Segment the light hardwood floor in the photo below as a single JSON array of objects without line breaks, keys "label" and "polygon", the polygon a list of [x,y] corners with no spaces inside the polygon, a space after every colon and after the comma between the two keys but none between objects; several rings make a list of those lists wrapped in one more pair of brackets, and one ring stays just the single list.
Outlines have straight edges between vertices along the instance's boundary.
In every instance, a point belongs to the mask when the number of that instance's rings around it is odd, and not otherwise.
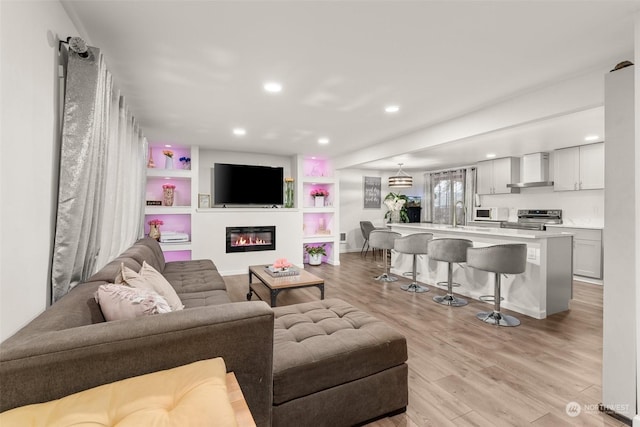
[{"label": "light hardwood floor", "polygon": [[[539,320],[507,311],[520,319],[523,324],[514,328],[500,328],[482,323],[474,318],[477,312],[490,309],[490,305],[472,300],[466,307],[452,308],[436,304],[431,298],[446,292],[429,285],[430,292],[419,294],[406,293],[398,287],[411,281],[403,276],[397,282],[384,284],[372,279],[381,272],[379,256],[375,262],[370,254],[365,260],[359,253],[340,254],[341,266],[322,265],[317,267],[305,266],[307,270],[325,279],[325,298],[340,298],[387,322],[406,336],[408,345],[409,387],[409,403],[406,413],[376,421],[369,425],[378,427],[419,426],[623,426],[626,425],[598,411],[597,406],[601,401],[602,325],[602,286],[574,281],[574,297],[568,311]],[[282,292],[278,297],[278,306],[319,299],[319,291],[316,287]],[[225,277],[233,301],[245,300],[248,287],[248,275]],[[577,402],[581,408],[581,414],[572,418],[564,411],[569,402]],[[268,293],[258,291],[264,300]]]}]

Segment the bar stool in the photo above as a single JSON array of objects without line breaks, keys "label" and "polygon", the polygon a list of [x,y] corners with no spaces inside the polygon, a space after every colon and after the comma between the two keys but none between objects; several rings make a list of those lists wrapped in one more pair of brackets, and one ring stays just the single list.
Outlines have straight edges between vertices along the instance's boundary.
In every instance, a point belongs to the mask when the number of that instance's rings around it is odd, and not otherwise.
[{"label": "bar stool", "polygon": [[385,282],[393,282],[398,280],[398,278],[390,276],[388,270],[388,266],[387,251],[394,248],[394,241],[401,236],[401,234],[393,231],[375,229],[370,232],[369,239],[369,246],[374,249],[382,249],[383,253],[384,273],[374,279]]},{"label": "bar stool", "polygon": [[526,268],[527,247],[526,244],[503,244],[488,247],[476,248],[471,248],[467,249],[467,265],[474,268],[481,270],[495,273],[494,295],[480,296],[481,301],[494,301],[494,310],[491,312],[481,312],[476,315],[478,319],[487,323],[503,326],[517,326],[521,323],[517,318],[501,313],[500,309],[501,295],[501,274],[519,274],[524,272]]},{"label": "bar stool", "polygon": [[402,285],[400,288],[405,291],[410,292],[421,293],[429,291],[429,289],[417,284],[417,255],[426,255],[428,251],[428,243],[433,237],[433,233],[415,233],[396,239],[395,242],[394,248],[398,253],[413,254],[412,283],[408,285]]},{"label": "bar stool", "polygon": [[454,285],[453,278],[453,263],[461,263],[467,261],[467,249],[473,247],[473,242],[467,239],[445,238],[439,238],[429,242],[428,249],[429,258],[436,261],[448,262],[448,274],[446,282],[438,282],[437,285],[446,283],[447,287],[447,295],[443,296],[434,296],[433,300],[440,304],[456,307],[467,305],[468,301],[464,299],[455,297],[452,289]]}]

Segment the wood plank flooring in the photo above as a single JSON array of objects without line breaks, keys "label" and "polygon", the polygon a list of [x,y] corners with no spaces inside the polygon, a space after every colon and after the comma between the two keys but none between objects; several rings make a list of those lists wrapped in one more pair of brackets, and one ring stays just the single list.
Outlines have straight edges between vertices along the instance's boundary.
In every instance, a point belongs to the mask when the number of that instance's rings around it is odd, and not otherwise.
[{"label": "wood plank flooring", "polygon": [[[452,308],[436,304],[431,297],[446,293],[429,284],[430,292],[419,294],[406,293],[398,287],[411,281],[403,276],[395,283],[381,283],[372,279],[382,271],[380,256],[374,261],[370,254],[366,259],[358,253],[340,254],[341,266],[322,265],[315,267],[305,265],[305,269],[325,279],[325,298],[340,298],[387,322],[407,337],[409,358],[409,404],[406,413],[379,420],[369,425],[377,427],[446,426],[623,426],[626,425],[598,411],[597,406],[601,401],[602,341],[602,286],[574,281],[574,298],[570,304],[570,310],[539,320],[504,310],[520,319],[523,324],[514,328],[500,328],[482,323],[475,318],[476,312],[489,310],[491,305],[472,300],[466,307]],[[278,297],[278,306],[319,299],[319,289],[311,288],[282,292]],[[248,275],[225,276],[231,299],[235,301],[245,301],[248,285]],[[564,409],[569,402],[578,402],[582,412],[576,417],[569,417]],[[259,295],[268,301],[266,289]]]}]

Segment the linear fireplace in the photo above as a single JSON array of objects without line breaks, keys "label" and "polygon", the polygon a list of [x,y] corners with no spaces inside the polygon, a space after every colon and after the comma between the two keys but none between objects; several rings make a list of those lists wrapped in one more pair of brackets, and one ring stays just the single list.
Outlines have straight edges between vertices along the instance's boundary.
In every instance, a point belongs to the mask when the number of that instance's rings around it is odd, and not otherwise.
[{"label": "linear fireplace", "polygon": [[276,239],[275,226],[253,226],[249,227],[226,227],[226,253],[257,251],[267,251],[276,249]]}]

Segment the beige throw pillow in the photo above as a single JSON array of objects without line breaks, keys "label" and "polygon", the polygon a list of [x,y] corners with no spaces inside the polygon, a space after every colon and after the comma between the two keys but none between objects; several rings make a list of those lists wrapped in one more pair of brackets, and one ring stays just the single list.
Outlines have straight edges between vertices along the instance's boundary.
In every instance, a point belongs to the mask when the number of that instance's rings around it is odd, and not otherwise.
[{"label": "beige throw pillow", "polygon": [[123,262],[121,265],[121,271],[116,280],[116,284],[119,280],[128,285],[137,288],[152,290],[156,292],[165,298],[173,311],[182,310],[184,306],[171,284],[155,269],[144,261],[142,267],[139,273],[125,266]]},{"label": "beige throw pillow", "polygon": [[171,309],[167,301],[162,296],[155,292],[150,290],[137,288],[119,284],[106,284],[100,286],[95,293],[95,299],[107,321],[130,319],[142,316],[164,313],[169,313]]}]

